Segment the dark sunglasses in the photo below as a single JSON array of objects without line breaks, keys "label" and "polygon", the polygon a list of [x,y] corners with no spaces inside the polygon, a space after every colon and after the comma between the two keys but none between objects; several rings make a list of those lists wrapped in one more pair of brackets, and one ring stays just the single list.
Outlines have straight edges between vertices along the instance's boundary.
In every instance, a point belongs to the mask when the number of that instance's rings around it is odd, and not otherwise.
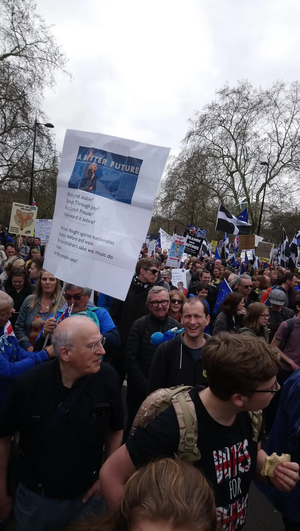
[{"label": "dark sunglasses", "polygon": [[170,299],[170,302],[173,304],[177,304],[182,305],[183,303],[183,301],[181,300],[174,299]]},{"label": "dark sunglasses", "polygon": [[83,294],[81,294],[69,295],[65,293],[64,292],[64,296],[67,301],[69,301],[73,299],[76,301],[79,301],[82,297],[83,296],[85,295]]},{"label": "dark sunglasses", "polygon": [[277,381],[277,379],[274,385],[275,385],[275,389],[259,390],[251,390],[248,392],[257,393],[273,393],[275,395],[280,389],[280,387]]},{"label": "dark sunglasses", "polygon": [[158,274],[159,272],[159,270],[155,269],[146,269],[146,271],[151,271],[152,274]]}]

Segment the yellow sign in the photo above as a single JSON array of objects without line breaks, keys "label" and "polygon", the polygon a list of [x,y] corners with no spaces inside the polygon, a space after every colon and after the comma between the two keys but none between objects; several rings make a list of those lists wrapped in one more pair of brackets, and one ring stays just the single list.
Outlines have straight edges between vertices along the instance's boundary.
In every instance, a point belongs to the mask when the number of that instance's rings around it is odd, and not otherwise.
[{"label": "yellow sign", "polygon": [[217,246],[218,242],[216,241],[211,241],[212,248],[212,252],[215,253],[215,250]]},{"label": "yellow sign", "polygon": [[34,232],[37,213],[37,207],[18,203],[13,203],[12,206],[10,221],[9,230],[10,234],[16,234],[20,236],[34,236]]}]

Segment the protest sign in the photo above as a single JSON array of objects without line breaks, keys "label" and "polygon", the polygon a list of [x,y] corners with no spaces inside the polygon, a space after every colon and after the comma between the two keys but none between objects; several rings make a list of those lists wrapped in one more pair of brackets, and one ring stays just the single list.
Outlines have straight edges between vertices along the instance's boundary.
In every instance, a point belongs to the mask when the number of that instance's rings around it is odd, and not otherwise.
[{"label": "protest sign", "polygon": [[166,264],[167,267],[180,268],[181,263],[186,239],[185,237],[174,234],[173,236],[172,243],[169,254]]},{"label": "protest sign", "polygon": [[172,272],[172,284],[177,287],[180,291],[186,295],[187,295],[187,285],[186,274],[188,272],[184,269],[173,269]]},{"label": "protest sign", "polygon": [[148,255],[151,257],[155,257],[156,247],[156,240],[150,240],[148,248]]},{"label": "protest sign", "polygon": [[91,288],[122,300],[126,298],[127,293],[144,238],[150,223],[155,195],[169,153],[168,149],[101,134],[68,130],[65,137],[58,179],[58,186],[53,221],[45,259],[45,268],[58,278],[82,286]]},{"label": "protest sign", "polygon": [[202,241],[206,236],[207,232],[208,231],[195,227],[196,226],[187,225],[186,228],[185,232],[186,238],[186,242],[184,252],[189,255],[194,256],[198,256],[200,249]]},{"label": "protest sign", "polygon": [[246,249],[254,249],[255,247],[255,236],[253,235],[239,235],[239,248],[243,250]]},{"label": "protest sign", "polygon": [[213,241],[215,240],[211,241],[212,251],[214,254],[216,249],[216,248],[218,244],[218,241]]},{"label": "protest sign", "polygon": [[160,229],[160,234],[161,248],[162,250],[166,249],[168,251],[170,250],[172,242],[173,236],[170,235],[162,229]]},{"label": "protest sign", "polygon": [[271,251],[273,247],[273,244],[268,242],[262,242],[264,241],[260,242],[259,241],[256,251],[256,256],[258,257],[269,258]]},{"label": "protest sign", "polygon": [[12,207],[9,228],[9,232],[12,234],[16,234],[19,236],[34,236],[34,231],[37,212],[37,206],[26,205],[13,202]]},{"label": "protest sign", "polygon": [[40,238],[42,246],[43,244],[44,246],[49,239],[51,229],[52,221],[51,219],[36,219],[35,228],[35,237]]}]

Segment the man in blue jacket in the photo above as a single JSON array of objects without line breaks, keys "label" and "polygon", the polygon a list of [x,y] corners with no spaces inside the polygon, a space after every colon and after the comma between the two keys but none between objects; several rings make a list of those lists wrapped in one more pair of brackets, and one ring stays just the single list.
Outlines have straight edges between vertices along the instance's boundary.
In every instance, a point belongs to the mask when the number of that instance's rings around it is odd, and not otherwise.
[{"label": "man in blue jacket", "polygon": [[48,347],[47,351],[43,350],[40,352],[29,352],[20,348],[17,340],[13,332],[12,326],[9,320],[12,314],[13,304],[13,299],[5,293],[0,291],[0,406],[3,403],[9,390],[13,383],[15,378],[30,368],[47,360],[53,355],[53,351],[52,347]]}]

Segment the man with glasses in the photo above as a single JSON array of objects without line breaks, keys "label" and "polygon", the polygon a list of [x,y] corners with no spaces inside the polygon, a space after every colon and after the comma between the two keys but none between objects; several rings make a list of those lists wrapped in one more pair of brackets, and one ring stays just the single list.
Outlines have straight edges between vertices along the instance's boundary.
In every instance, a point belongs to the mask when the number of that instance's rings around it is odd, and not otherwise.
[{"label": "man with glasses", "polygon": [[53,346],[56,358],[22,375],[16,382],[14,391],[0,412],[0,519],[7,519],[12,508],[13,500],[6,493],[6,474],[11,435],[20,430],[19,484],[17,490],[15,504],[16,530],[50,531],[64,528],[72,521],[89,513],[98,514],[105,509],[98,477],[103,458],[111,455],[120,445],[122,438],[123,419],[122,406],[117,374],[109,364],[101,364],[101,357],[105,354],[103,337],[95,323],[87,317],[77,315],[60,323],[53,334]]},{"label": "man with glasses", "polygon": [[174,327],[181,328],[180,323],[168,315],[169,305],[170,304],[168,291],[164,288],[160,286],[155,286],[148,292],[147,303],[149,314],[134,321],[129,334],[125,357],[125,361],[127,372],[127,391],[128,421],[124,436],[125,440],[127,438],[134,418],[141,404],[147,395],[147,391],[148,377],[152,361],[157,345],[150,342],[152,334],[159,331],[163,334]]},{"label": "man with glasses", "polygon": [[247,309],[250,304],[257,301],[257,295],[252,291],[253,285],[253,283],[250,275],[249,275],[245,273],[237,277],[236,282],[236,291],[237,291],[243,295],[244,299],[244,307]]},{"label": "man with glasses", "polygon": [[[276,378],[279,367],[277,354],[271,346],[256,338],[250,338],[222,332],[214,337],[208,339],[203,348],[202,357],[203,368],[207,375],[208,386],[204,389],[200,386],[195,386],[189,393],[194,406],[197,418],[195,440],[189,442],[199,450],[200,458],[192,463],[195,467],[199,468],[210,483],[214,491],[217,510],[217,530],[244,531],[245,527],[250,484],[254,477],[266,482],[260,475],[266,455],[259,445],[260,433],[260,415],[249,413],[266,407],[276,392],[277,385]],[[134,435],[106,461],[101,470],[100,477],[104,497],[109,507],[115,507],[119,505],[127,481],[136,470],[149,462],[158,458],[173,458],[177,454],[184,432],[172,404],[149,422],[147,426],[138,428]],[[268,478],[274,487],[285,492],[290,491],[299,479],[299,465],[294,462],[285,462],[275,468],[275,476]],[[192,334],[194,320],[190,315],[190,331]]]},{"label": "man with glasses", "polygon": [[150,290],[153,286],[162,286],[168,289],[168,284],[164,282],[164,279],[160,277],[160,261],[152,258],[142,258],[137,262],[136,269],[136,273],[133,278],[126,297],[125,301],[121,301],[117,299],[113,299],[109,312],[114,322],[118,328],[121,340],[121,348],[119,352],[115,352],[113,360],[113,364],[119,375],[121,385],[125,377],[126,372],[124,360],[126,345],[129,333],[133,323],[137,319],[149,313],[149,309],[147,304],[147,297]]},{"label": "man with glasses", "polygon": [[106,348],[109,354],[112,350],[120,347],[120,338],[117,327],[115,325],[111,317],[106,309],[92,306],[89,303],[92,290],[88,288],[84,288],[71,284],[67,284],[65,288],[64,296],[66,300],[66,305],[61,308],[57,313],[57,318],[51,317],[46,321],[41,335],[35,343],[35,349],[39,348],[48,334],[52,334],[54,331],[57,323],[60,319],[66,308],[72,306],[71,318],[74,315],[83,315],[88,317],[96,323],[101,333],[106,339]]}]

